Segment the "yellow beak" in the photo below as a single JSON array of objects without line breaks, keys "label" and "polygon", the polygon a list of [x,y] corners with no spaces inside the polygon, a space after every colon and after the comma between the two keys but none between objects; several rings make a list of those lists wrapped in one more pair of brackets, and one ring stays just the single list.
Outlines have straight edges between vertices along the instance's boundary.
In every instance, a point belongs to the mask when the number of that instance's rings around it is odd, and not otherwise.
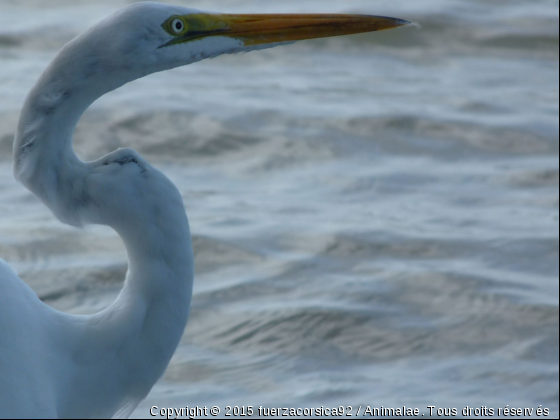
[{"label": "yellow beak", "polygon": [[[165,30],[175,38],[164,46],[177,44],[211,36],[222,36],[235,38],[241,40],[247,46],[273,43],[290,42],[309,39],[363,33],[390,29],[410,24],[410,22],[400,19],[387,17],[362,15],[296,14],[283,14],[271,15],[263,14],[243,15],[221,14],[192,14],[171,17],[162,25]],[[177,24],[179,19],[184,25]]]}]

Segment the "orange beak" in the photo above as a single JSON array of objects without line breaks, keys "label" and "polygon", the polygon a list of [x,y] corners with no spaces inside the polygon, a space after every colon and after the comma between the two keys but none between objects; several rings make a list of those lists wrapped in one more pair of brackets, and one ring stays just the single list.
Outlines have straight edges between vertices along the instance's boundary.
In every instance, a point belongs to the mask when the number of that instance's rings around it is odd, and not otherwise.
[{"label": "orange beak", "polygon": [[[325,14],[264,14],[244,15],[222,14],[192,14],[171,17],[162,25],[166,31],[175,37],[168,45],[186,42],[211,36],[222,36],[235,38],[241,40],[247,46],[275,43],[292,42],[301,40],[370,32],[390,29],[410,24],[410,22],[400,19],[387,17],[363,15]],[[179,19],[184,23],[182,32],[178,33],[172,26]]]}]

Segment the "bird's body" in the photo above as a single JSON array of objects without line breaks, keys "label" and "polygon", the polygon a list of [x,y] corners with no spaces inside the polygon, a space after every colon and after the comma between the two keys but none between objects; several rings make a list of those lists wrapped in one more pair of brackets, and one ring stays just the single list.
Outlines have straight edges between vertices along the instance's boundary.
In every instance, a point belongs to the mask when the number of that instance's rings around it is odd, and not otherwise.
[{"label": "bird's body", "polygon": [[22,111],[14,145],[14,170],[16,178],[43,201],[61,221],[72,225],[101,224],[113,227],[123,240],[129,257],[129,268],[123,289],[114,303],[102,312],[89,316],[68,315],[50,308],[4,263],[0,260],[0,418],[86,418],[127,417],[164,372],[181,338],[187,322],[192,292],[194,266],[190,230],[181,195],[173,184],[132,149],[121,149],[93,162],[83,162],[73,153],[72,138],[76,124],[89,105],[104,94],[143,76],[223,54],[255,50],[301,39],[385,29],[403,25],[404,21],[387,18],[327,15],[246,15],[217,15],[156,3],[139,3],[121,10],[67,44],[55,58],[27,97]]}]

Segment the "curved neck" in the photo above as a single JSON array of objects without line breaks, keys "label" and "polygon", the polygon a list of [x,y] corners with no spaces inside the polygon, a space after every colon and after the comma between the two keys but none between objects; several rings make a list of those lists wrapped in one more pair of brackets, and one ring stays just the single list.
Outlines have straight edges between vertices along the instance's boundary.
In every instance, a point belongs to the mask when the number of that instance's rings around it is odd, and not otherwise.
[{"label": "curved neck", "polygon": [[167,246],[148,232],[139,232],[137,237],[125,238],[130,264],[124,287],[116,301],[101,313],[84,318],[69,331],[72,345],[67,350],[78,368],[68,379],[72,392],[65,394],[59,408],[60,418],[77,418],[82,415],[85,407],[98,418],[111,417],[115,411],[121,410],[121,417],[127,417],[141,400],[147,396],[153,386],[164,373],[181,339],[187,322],[192,292],[193,260],[189,231],[179,225],[174,236],[166,236]]},{"label": "curved neck", "polygon": [[[73,132],[80,117],[90,104],[102,95],[136,77],[116,81],[109,85],[104,82],[72,83],[64,70],[67,55],[61,55],[51,64],[27,98],[20,120],[14,146],[14,171],[17,179],[42,200],[62,222],[77,226],[92,223],[105,224],[115,229],[124,241],[129,258],[129,269],[123,290],[115,302],[99,314],[58,324],[61,331],[54,331],[53,337],[62,338],[52,344],[64,348],[61,352],[74,361],[76,371],[68,372],[67,381],[72,392],[61,397],[59,412],[62,417],[82,416],[84,407],[89,407],[96,416],[103,417],[115,409],[130,408],[143,399],[165,370],[181,338],[188,318],[194,274],[193,253],[189,226],[181,196],[173,184],[162,174],[130,150],[120,150],[96,162],[85,163],[76,156],[72,147]],[[67,315],[58,314],[61,319],[69,320]]]},{"label": "curved neck", "polygon": [[95,63],[95,54],[88,54],[88,48],[82,48],[80,38],[76,38],[64,47],[49,65],[26,98],[21,114],[15,138],[13,152],[15,177],[44,202],[63,223],[80,226],[87,223],[68,200],[67,194],[79,187],[78,182],[84,178],[84,166],[74,153],[72,146],[72,140],[75,128],[82,115],[91,104],[105,94],[142,75],[130,73],[125,76],[119,74],[115,75],[100,71],[100,65]]}]

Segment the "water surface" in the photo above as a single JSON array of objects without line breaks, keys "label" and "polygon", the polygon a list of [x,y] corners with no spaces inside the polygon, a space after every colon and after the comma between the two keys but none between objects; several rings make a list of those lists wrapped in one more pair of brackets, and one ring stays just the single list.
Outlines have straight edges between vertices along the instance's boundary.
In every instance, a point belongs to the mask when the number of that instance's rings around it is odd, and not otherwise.
[{"label": "water surface", "polygon": [[[175,182],[184,196],[194,238],[197,274],[191,317],[185,336],[165,376],[132,416],[149,417],[149,407],[252,405],[276,407],[369,406],[454,407],[547,407],[558,416],[559,177],[558,0],[499,0],[304,1],[195,0],[176,3],[222,12],[355,12],[395,16],[421,23],[422,27],[310,42],[250,54],[222,57],[137,81],[99,100],[79,123],[74,144],[81,158],[93,159],[122,146],[134,147]],[[79,231],[59,223],[38,200],[12,179],[11,148],[19,111],[27,93],[58,49],[82,30],[129,2],[101,0],[81,4],[68,0],[3,0],[0,12],[0,253],[50,306],[73,313],[93,313],[107,306],[119,292],[127,267],[123,246],[112,230],[96,227]]]}]

